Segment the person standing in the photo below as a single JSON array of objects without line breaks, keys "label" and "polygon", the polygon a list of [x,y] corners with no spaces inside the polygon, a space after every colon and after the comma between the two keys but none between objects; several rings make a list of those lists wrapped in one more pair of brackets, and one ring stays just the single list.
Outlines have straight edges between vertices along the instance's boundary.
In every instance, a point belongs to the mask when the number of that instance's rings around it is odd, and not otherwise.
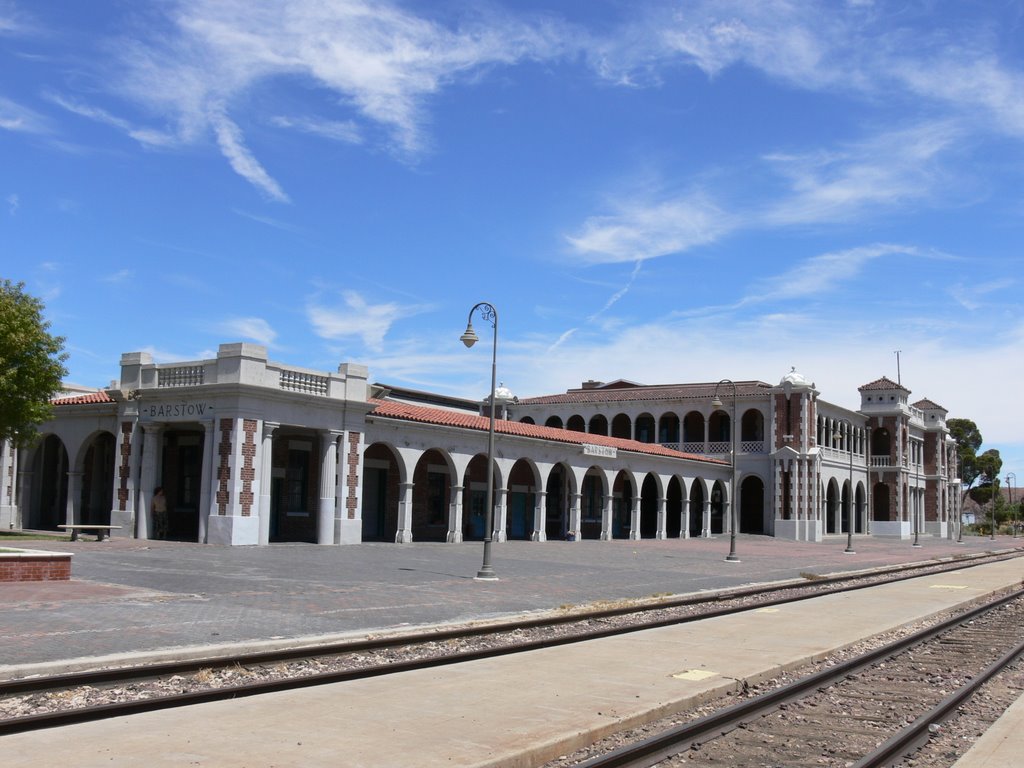
[{"label": "person standing", "polygon": [[166,539],[168,532],[168,523],[167,502],[162,485],[155,488],[151,506],[154,529],[154,537],[158,539]]}]

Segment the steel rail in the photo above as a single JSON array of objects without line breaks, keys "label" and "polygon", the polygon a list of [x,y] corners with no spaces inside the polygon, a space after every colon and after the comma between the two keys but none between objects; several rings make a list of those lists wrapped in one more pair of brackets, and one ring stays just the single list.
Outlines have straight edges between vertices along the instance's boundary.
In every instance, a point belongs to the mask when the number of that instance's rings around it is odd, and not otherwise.
[{"label": "steel rail", "polygon": [[[618,748],[578,764],[576,768],[648,768],[687,749],[692,745],[718,737],[759,716],[769,713],[783,704],[824,688],[860,669],[895,655],[909,648],[1007,603],[1024,596],[1024,589],[1018,589],[1010,593],[951,617],[937,624],[892,642],[854,658],[743,702],[718,710],[691,722],[671,728],[653,736]],[[883,760],[877,763],[866,763],[858,768],[885,765]],[[924,724],[925,730],[930,721],[926,720]]]},{"label": "steel rail", "polygon": [[927,741],[930,736],[930,726],[948,719],[964,702],[976,693],[979,688],[1010,666],[1024,651],[1024,641],[1021,641],[962,687],[945,698],[931,710],[920,717],[882,744],[873,752],[854,764],[851,768],[884,768],[893,760],[901,757]]},{"label": "steel rail", "polygon": [[[957,559],[943,558],[906,565],[888,566],[867,572],[853,573],[689,596],[662,601],[571,613],[564,615],[460,627],[379,638],[333,642],[321,645],[305,645],[273,650],[152,663],[128,667],[115,667],[53,675],[19,678],[0,681],[0,697],[90,685],[101,685],[197,672],[201,670],[278,663],[303,659],[369,652],[407,646],[471,638],[524,629],[534,629],[700,605],[774,594],[793,590],[840,585],[833,588],[815,589],[809,594],[765,600],[758,605],[766,607],[875,586],[870,579],[891,574],[904,574],[887,581],[893,583],[918,577],[917,571],[933,568],[937,572],[975,567],[1020,555],[1020,550],[986,553]],[[693,616],[664,618],[636,624],[630,627],[596,630],[557,639],[563,644],[726,615],[746,610],[748,604],[712,610]]]}]

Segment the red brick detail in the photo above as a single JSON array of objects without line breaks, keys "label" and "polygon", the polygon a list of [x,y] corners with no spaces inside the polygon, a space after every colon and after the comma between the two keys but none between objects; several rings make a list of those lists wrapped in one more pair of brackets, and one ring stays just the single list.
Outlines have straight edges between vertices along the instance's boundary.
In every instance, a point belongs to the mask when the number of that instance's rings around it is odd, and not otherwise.
[{"label": "red brick detail", "polygon": [[31,556],[27,557],[23,555],[6,557],[0,553],[0,582],[69,580],[71,575],[71,555],[61,554]]},{"label": "red brick detail", "polygon": [[357,490],[359,482],[358,470],[359,464],[359,447],[360,433],[353,431],[349,432],[347,462],[347,472],[346,483],[347,487],[346,506],[347,518],[351,520],[357,517]]},{"label": "red brick detail", "polygon": [[219,427],[221,434],[218,450],[219,460],[217,472],[218,486],[216,495],[217,511],[219,515],[227,514],[230,504],[230,493],[229,489],[230,473],[230,460],[232,448],[232,438],[233,420],[229,418],[219,419]]},{"label": "red brick detail", "polygon": [[243,432],[243,442],[241,447],[242,461],[242,466],[240,470],[241,489],[239,495],[242,516],[251,516],[252,508],[254,499],[253,484],[255,477],[255,470],[254,463],[257,449],[256,442],[257,420],[251,419],[244,419],[242,424]]},{"label": "red brick detail", "polygon": [[121,435],[120,464],[118,468],[118,475],[119,483],[117,493],[118,510],[126,511],[129,498],[129,491],[128,487],[131,471],[132,436],[133,430],[133,423],[125,420],[121,425]]}]

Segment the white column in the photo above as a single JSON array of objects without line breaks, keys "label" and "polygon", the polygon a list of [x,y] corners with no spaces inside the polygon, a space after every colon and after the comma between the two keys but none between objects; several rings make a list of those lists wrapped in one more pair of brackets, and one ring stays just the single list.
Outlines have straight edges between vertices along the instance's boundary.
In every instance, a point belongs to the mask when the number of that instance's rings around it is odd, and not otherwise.
[{"label": "white column", "polygon": [[641,497],[637,495],[632,498],[632,507],[630,513],[630,527],[629,540],[638,540],[641,538],[640,523],[640,513]]},{"label": "white column", "polygon": [[338,433],[329,430],[321,432],[320,498],[317,524],[318,544],[334,544],[334,526],[335,518],[334,513],[337,482],[337,449]]},{"label": "white column", "polygon": [[204,429],[204,436],[199,495],[199,520],[198,541],[205,544],[208,540],[209,519],[211,513],[212,495],[208,486],[215,481],[214,475],[215,434],[215,420],[202,421]]},{"label": "white column", "polygon": [[503,542],[507,540],[507,503],[508,493],[507,489],[495,487],[493,490],[494,494],[494,506],[493,515],[494,529],[492,533],[492,542]]},{"label": "white column", "polygon": [[581,527],[581,504],[582,494],[577,493],[573,493],[570,498],[569,521],[569,531],[572,535],[571,540],[580,540],[582,536]]},{"label": "white column", "polygon": [[533,529],[531,533],[531,541],[542,542],[546,541],[546,492],[538,491],[534,493],[535,503],[533,519]]},{"label": "white column", "polygon": [[159,485],[158,474],[158,463],[160,451],[160,438],[164,425],[152,423],[143,426],[144,432],[140,488],[139,495],[139,506],[137,514],[136,536],[141,539],[150,539],[151,521],[150,501],[155,487]]},{"label": "white column", "polygon": [[81,522],[81,497],[83,478],[84,473],[76,471],[67,471],[67,488],[66,511],[65,523],[72,524]]},{"label": "white column", "polygon": [[453,485],[451,488],[451,500],[449,505],[448,528],[446,539],[447,543],[461,543],[463,540],[463,502],[464,486],[457,486]]},{"label": "white column", "polygon": [[702,537],[706,538],[710,538],[712,534],[711,529],[711,500],[708,498],[703,501],[702,518]]},{"label": "white column", "polygon": [[414,483],[399,483],[398,519],[395,543],[411,543],[413,539],[411,527],[412,523],[412,515]]},{"label": "white column", "polygon": [[658,539],[667,539],[667,521],[666,517],[667,499],[662,497],[657,500],[657,528],[655,537]]},{"label": "white column", "polygon": [[614,501],[614,497],[612,493],[608,493],[602,500],[600,540],[607,541],[612,539],[612,513]]},{"label": "white column", "polygon": [[269,543],[272,510],[271,506],[273,442],[273,434],[280,425],[277,423],[264,421],[263,426],[260,453],[259,488],[259,544],[264,545]]}]

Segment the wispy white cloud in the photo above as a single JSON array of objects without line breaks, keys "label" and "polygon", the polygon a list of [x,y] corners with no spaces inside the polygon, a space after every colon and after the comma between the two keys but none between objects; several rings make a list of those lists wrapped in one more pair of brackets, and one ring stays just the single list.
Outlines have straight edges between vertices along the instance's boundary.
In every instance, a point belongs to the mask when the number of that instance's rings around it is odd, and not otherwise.
[{"label": "wispy white cloud", "polygon": [[284,231],[295,233],[302,231],[297,227],[293,225],[275,218],[252,213],[233,207],[232,212],[244,218]]},{"label": "wispy white cloud", "polygon": [[36,134],[48,134],[51,130],[49,122],[45,117],[33,110],[4,97],[0,95],[0,129],[9,131]]},{"label": "wispy white cloud", "polygon": [[972,284],[959,283],[950,287],[949,293],[960,305],[969,310],[974,311],[986,305],[982,299],[990,294],[1006,289],[1015,285],[1016,281],[1010,278],[1003,278],[996,280]]},{"label": "wispy white cloud", "polygon": [[101,281],[109,283],[118,284],[127,282],[133,279],[135,275],[134,270],[128,269],[122,269],[115,272],[102,276]]},{"label": "wispy white cloud", "polygon": [[[270,118],[276,125],[353,143],[364,139],[356,118],[383,129],[389,137],[388,145],[399,155],[409,157],[422,152],[427,143],[424,136],[424,101],[451,82],[472,77],[484,67],[558,55],[566,37],[555,32],[550,23],[530,25],[506,15],[495,19],[496,9],[481,11],[454,28],[418,16],[386,1],[350,0],[323,3],[318,0],[294,0],[286,5],[272,0],[180,0],[171,6],[169,35],[166,29],[142,34],[117,46],[119,63],[110,80],[118,94],[172,120],[178,142],[194,143],[211,131],[234,170],[273,199],[283,201],[288,197],[247,148],[238,122],[231,117],[234,107],[256,88],[281,77],[303,78],[332,93],[337,101],[324,107],[336,109],[339,101],[353,118],[331,121],[289,117]],[[97,113],[96,118],[113,125],[117,123]]]},{"label": "wispy white cloud", "polygon": [[963,23],[955,31],[954,43],[949,30],[920,22],[935,15],[923,10],[887,8],[866,2],[850,2],[844,7],[812,0],[762,0],[754,4],[743,0],[692,0],[684,4],[655,3],[639,11],[626,29],[588,43],[588,51],[597,71],[612,81],[632,83],[657,78],[665,67],[680,61],[694,65],[712,78],[738,63],[753,67],[774,80],[800,89],[860,94],[868,98],[902,93],[923,97],[986,130],[996,129],[1024,139],[1024,72],[1007,62],[1013,58],[1001,56],[987,22]]},{"label": "wispy white cloud", "polygon": [[211,122],[222,152],[237,173],[262,191],[269,197],[279,202],[289,202],[289,198],[277,182],[273,179],[245,146],[243,137],[237,125],[223,113],[211,114]]},{"label": "wispy white cloud", "polygon": [[400,305],[396,303],[371,304],[357,291],[347,290],[340,293],[343,306],[327,305],[318,297],[307,303],[306,314],[316,333],[322,338],[334,341],[358,337],[371,350],[379,350],[393,323],[398,319],[423,311],[418,307]]},{"label": "wispy white cloud", "polygon": [[12,193],[6,196],[5,201],[8,205],[9,214],[12,216],[16,215],[20,206],[20,199],[19,195],[15,193]]},{"label": "wispy white cloud", "polygon": [[223,321],[218,326],[219,331],[228,335],[233,338],[239,338],[255,341],[268,347],[273,346],[278,334],[265,319],[256,317],[237,317]]},{"label": "wispy white cloud", "polygon": [[310,118],[276,116],[271,118],[270,122],[279,127],[296,129],[302,132],[333,140],[354,144],[359,144],[363,142],[363,138],[356,123],[352,120],[343,121],[318,120]]},{"label": "wispy white cloud", "polygon": [[939,155],[955,146],[960,133],[952,123],[925,124],[899,131],[886,132],[833,150],[801,154],[770,154],[764,158],[773,170],[789,181],[790,190],[765,207],[761,222],[767,226],[843,221],[869,210],[887,209],[948,193]]},{"label": "wispy white cloud", "polygon": [[743,299],[740,305],[823,294],[860,275],[869,263],[881,258],[896,256],[918,257],[922,254],[917,247],[892,244],[876,244],[822,254],[811,258],[780,274],[754,284],[749,295]]},{"label": "wispy white cloud", "polygon": [[583,224],[579,233],[565,237],[573,251],[582,261],[594,264],[638,261],[685,251],[714,241],[732,229],[734,224],[731,218],[704,193],[696,192],[689,195],[652,203],[644,201],[626,201],[619,203],[617,213],[590,217]]},{"label": "wispy white cloud", "polygon": [[165,147],[175,143],[175,138],[168,133],[138,127],[123,119],[115,116],[103,109],[78,102],[48,91],[44,96],[51,102],[74,114],[108,125],[121,130],[133,139],[144,145],[152,147]]}]

